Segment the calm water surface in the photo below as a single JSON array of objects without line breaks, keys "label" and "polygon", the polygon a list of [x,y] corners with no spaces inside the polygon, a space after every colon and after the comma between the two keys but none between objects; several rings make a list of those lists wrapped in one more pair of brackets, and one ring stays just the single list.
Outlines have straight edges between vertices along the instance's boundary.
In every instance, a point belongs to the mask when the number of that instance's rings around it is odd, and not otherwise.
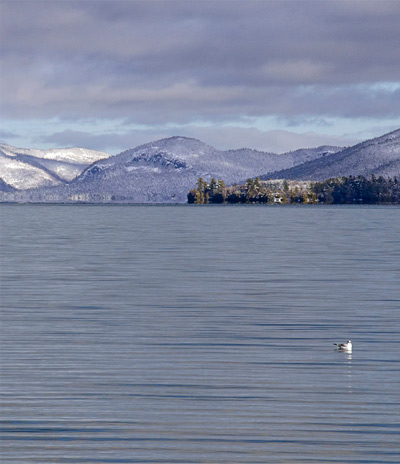
[{"label": "calm water surface", "polygon": [[[2,463],[365,463],[400,463],[400,208],[391,207],[253,207],[1,205],[1,379]],[[333,342],[353,339],[353,354],[335,352]]]}]

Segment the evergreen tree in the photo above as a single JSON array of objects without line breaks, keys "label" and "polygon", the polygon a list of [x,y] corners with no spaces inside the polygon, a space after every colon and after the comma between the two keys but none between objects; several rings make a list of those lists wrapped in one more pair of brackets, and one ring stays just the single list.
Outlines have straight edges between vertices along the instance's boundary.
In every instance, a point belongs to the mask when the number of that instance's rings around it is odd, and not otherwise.
[{"label": "evergreen tree", "polygon": [[206,183],[204,181],[202,177],[201,176],[198,180],[197,190],[196,199],[196,203],[199,204],[204,204],[205,200],[205,187]]}]

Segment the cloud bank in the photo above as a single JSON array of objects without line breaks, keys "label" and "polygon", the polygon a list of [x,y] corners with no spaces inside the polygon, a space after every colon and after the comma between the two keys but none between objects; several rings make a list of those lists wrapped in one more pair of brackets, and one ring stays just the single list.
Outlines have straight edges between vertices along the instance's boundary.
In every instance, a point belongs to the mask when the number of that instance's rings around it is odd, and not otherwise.
[{"label": "cloud bank", "polygon": [[[271,150],[268,146],[260,146],[282,130],[287,136],[310,144],[324,136],[343,141],[377,135],[400,126],[400,16],[400,4],[397,0],[267,1],[204,0],[200,2],[173,0],[167,1],[83,1],[1,0],[1,104],[5,133],[20,134],[20,139],[48,143],[64,140],[59,134],[85,133],[100,145],[95,148],[118,147],[157,133],[164,134],[204,135],[203,141],[217,140],[216,129],[230,137],[240,133],[244,140],[238,145]],[[39,121],[52,123],[39,134],[29,133],[29,120],[35,127]],[[292,144],[282,137],[276,144],[281,152]],[[106,131],[98,133],[99,120]],[[86,127],[84,131],[76,130],[80,123]]]}]

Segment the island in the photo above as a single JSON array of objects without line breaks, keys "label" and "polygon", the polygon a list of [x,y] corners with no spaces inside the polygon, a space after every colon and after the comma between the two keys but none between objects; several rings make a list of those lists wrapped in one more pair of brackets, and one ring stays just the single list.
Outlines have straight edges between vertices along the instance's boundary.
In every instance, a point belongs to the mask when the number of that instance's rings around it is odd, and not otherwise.
[{"label": "island", "polygon": [[317,182],[309,181],[277,179],[260,180],[259,176],[254,179],[250,178],[245,183],[227,186],[223,180],[217,180],[213,178],[208,182],[200,177],[195,188],[191,189],[187,196],[189,204],[280,204],[400,204],[400,185],[397,177],[391,178],[377,177],[373,175],[368,179],[362,176],[339,177]]}]

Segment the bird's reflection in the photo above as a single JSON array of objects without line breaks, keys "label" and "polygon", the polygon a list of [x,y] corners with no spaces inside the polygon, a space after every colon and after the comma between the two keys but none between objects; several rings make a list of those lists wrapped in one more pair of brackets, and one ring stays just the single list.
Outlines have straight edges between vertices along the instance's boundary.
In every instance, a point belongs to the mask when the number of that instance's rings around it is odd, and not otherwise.
[{"label": "bird's reflection", "polygon": [[353,353],[349,352],[345,354],[347,359],[347,375],[346,373],[347,381],[347,386],[349,393],[352,393],[353,392],[352,387],[352,354]]},{"label": "bird's reflection", "polygon": [[340,355],[342,361],[346,367],[346,370],[344,374],[345,375],[347,390],[350,394],[351,393],[353,392],[352,385],[352,349],[349,349],[351,350],[341,348],[339,344],[338,347],[337,351]]}]

